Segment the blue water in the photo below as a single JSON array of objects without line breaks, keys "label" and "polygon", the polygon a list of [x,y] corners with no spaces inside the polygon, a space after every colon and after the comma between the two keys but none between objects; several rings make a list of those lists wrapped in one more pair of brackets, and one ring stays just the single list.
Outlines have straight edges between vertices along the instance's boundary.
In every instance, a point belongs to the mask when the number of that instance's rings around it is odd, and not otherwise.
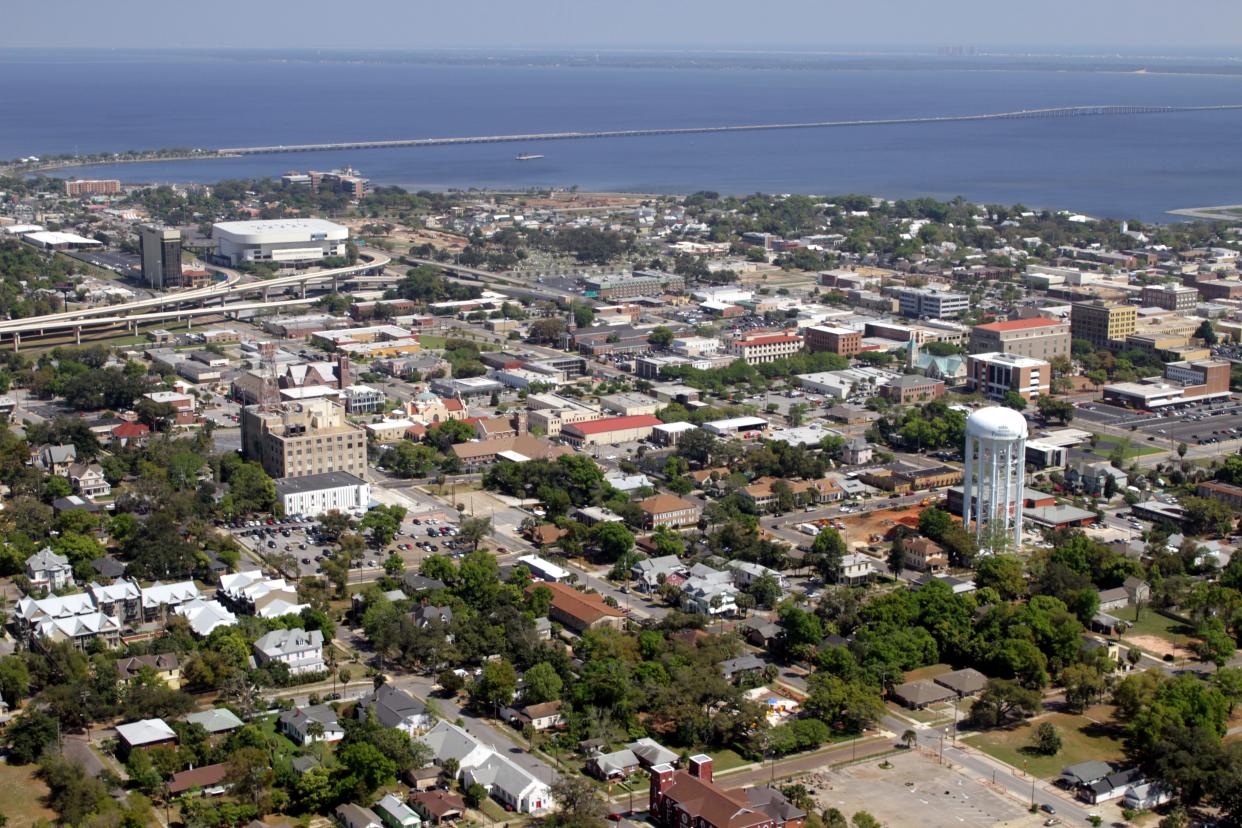
[{"label": "blue water", "polygon": [[[815,68],[634,68],[614,65],[582,66],[316,62],[243,57],[0,52],[0,157],[190,146],[204,148],[378,139],[923,116],[1095,104],[1194,105],[1242,103],[1242,76],[1085,71],[1070,62],[1059,72],[1017,63],[1006,71],[978,71],[951,61],[917,68],[843,62]],[[136,181],[202,181],[352,165],[377,184],[397,184],[411,189],[577,187],[583,190],[862,193],[891,197],[931,196],[1074,210],[1096,215],[1161,220],[1171,208],[1242,202],[1242,167],[1237,160],[1242,111],[944,124],[353,151],[103,167],[71,173]],[[544,153],[539,161],[515,162],[519,151]]]}]

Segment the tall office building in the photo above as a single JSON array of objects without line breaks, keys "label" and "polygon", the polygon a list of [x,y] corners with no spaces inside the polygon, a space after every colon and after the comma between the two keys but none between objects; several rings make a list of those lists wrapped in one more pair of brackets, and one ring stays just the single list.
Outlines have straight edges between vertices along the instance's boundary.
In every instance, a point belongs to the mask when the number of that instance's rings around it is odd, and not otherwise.
[{"label": "tall office building", "polygon": [[152,289],[167,289],[183,286],[182,267],[181,235],[179,230],[155,225],[143,225],[138,228],[143,278]]},{"label": "tall office building", "polygon": [[1137,306],[1094,301],[1091,302],[1074,302],[1071,307],[1071,334],[1074,339],[1084,339],[1097,348],[1107,348],[1111,342],[1124,342],[1127,336],[1135,333],[1137,326]]},{"label": "tall office building", "polygon": [[241,429],[242,448],[245,459],[258,461],[273,478],[297,477],[341,471],[364,477],[367,469],[367,442],[365,432],[346,421],[344,407],[323,398],[299,402],[287,402],[271,406],[251,405],[242,410]]}]

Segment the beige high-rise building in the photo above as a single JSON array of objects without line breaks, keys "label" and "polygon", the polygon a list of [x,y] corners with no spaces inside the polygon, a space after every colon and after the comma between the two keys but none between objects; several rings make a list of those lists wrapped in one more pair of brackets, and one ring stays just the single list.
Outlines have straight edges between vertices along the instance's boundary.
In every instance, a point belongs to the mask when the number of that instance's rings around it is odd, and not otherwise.
[{"label": "beige high-rise building", "polygon": [[1069,324],[1059,320],[1041,317],[1027,318],[978,325],[971,328],[969,353],[1005,353],[1045,360],[1060,356],[1069,357],[1071,353],[1071,336]]},{"label": "beige high-rise building", "polygon": [[1123,342],[1127,336],[1135,332],[1137,325],[1137,307],[1132,305],[1115,304],[1096,301],[1072,303],[1071,311],[1071,334],[1074,339],[1084,339],[1097,348],[1108,347],[1111,342]]},{"label": "beige high-rise building", "polygon": [[248,406],[242,411],[241,438],[243,453],[247,460],[257,460],[273,478],[294,477],[343,471],[365,478],[367,466],[367,439],[364,431],[346,421],[344,408],[326,398],[284,403],[273,409],[265,410],[260,406]]}]

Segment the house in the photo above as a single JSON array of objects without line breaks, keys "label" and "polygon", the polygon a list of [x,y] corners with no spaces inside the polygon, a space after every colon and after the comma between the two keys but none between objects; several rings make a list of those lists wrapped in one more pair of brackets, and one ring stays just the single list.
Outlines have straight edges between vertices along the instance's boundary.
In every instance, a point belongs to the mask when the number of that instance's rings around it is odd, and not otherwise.
[{"label": "house", "polygon": [[597,778],[606,782],[624,779],[641,768],[640,762],[632,750],[627,748],[610,753],[595,754],[588,762],[587,771]]},{"label": "house", "polygon": [[433,764],[418,768],[408,769],[403,775],[403,780],[412,791],[430,790],[436,788],[443,773],[443,769]]},{"label": "house", "polygon": [[783,634],[783,628],[775,622],[751,619],[743,623],[739,628],[743,633],[747,642],[755,646],[766,650],[776,645]]},{"label": "house", "polygon": [[111,494],[111,487],[105,478],[102,466],[97,463],[83,464],[75,463],[70,465],[67,476],[75,492],[84,498],[106,497]]},{"label": "house", "polygon": [[174,611],[177,615],[186,618],[193,633],[200,637],[205,637],[220,626],[232,626],[237,624],[237,617],[225,607],[216,600],[199,600],[178,606]]},{"label": "house", "polygon": [[519,812],[537,814],[541,813],[553,805],[549,786],[505,756],[486,746],[457,726],[441,720],[420,739],[430,747],[437,763],[442,766],[450,759],[458,762],[458,775],[466,785],[480,784],[499,802]]},{"label": "house", "polygon": [[1077,790],[1078,797],[1086,802],[1097,805],[1122,798],[1132,786],[1146,782],[1143,773],[1138,767],[1113,772],[1095,782],[1080,786]]},{"label": "house", "polygon": [[685,573],[687,569],[676,555],[668,555],[658,557],[640,560],[631,567],[631,575],[638,583],[640,589],[650,592],[655,590],[663,579],[675,573]]},{"label": "house", "polygon": [[431,727],[433,718],[423,703],[404,691],[387,684],[383,684],[359,700],[356,710],[356,717],[361,720],[372,718],[383,727],[399,729],[411,737]]},{"label": "house", "polygon": [[116,666],[119,678],[123,681],[128,682],[139,676],[144,669],[150,670],[168,686],[175,690],[180,688],[180,665],[178,657],[172,653],[166,654],[138,656],[118,659]]},{"label": "house", "polygon": [[67,445],[45,445],[36,450],[32,461],[34,466],[41,471],[55,476],[66,477],[70,466],[77,461],[76,448],[73,444]]},{"label": "house", "polygon": [[791,805],[774,788],[753,797],[743,790],[726,791],[714,784],[712,772],[712,757],[701,754],[690,757],[688,770],[676,770],[669,764],[656,765],[650,769],[649,811],[651,821],[663,828],[690,826],[697,828],[801,828],[807,815]]},{"label": "house", "polygon": [[198,789],[202,795],[209,796],[222,795],[228,787],[225,782],[229,769],[226,763],[218,763],[199,767],[173,774],[168,784],[168,794],[174,796]]},{"label": "house", "polygon": [[1101,496],[1105,491],[1108,479],[1112,478],[1114,491],[1123,491],[1128,483],[1128,478],[1125,472],[1115,468],[1107,461],[1082,460],[1066,470],[1065,479],[1068,485],[1075,488],[1080,488],[1093,496]]},{"label": "house", "polygon": [[45,547],[26,560],[26,576],[32,588],[43,589],[50,591],[62,589],[74,583],[72,569],[67,557],[57,554],[49,547]]},{"label": "house", "polygon": [[141,604],[142,591],[135,581],[122,579],[104,585],[92,582],[87,585],[86,590],[93,600],[96,608],[103,613],[113,616],[124,623],[133,623],[142,621]]},{"label": "house", "polygon": [[564,724],[564,717],[561,711],[562,703],[559,699],[543,703],[514,707],[507,707],[502,710],[503,718],[520,730],[529,724],[535,731],[540,732],[560,727]]},{"label": "house", "polygon": [[327,671],[326,665],[323,659],[323,634],[320,630],[307,631],[301,628],[272,630],[254,642],[253,649],[255,659],[258,667],[273,663],[283,664],[288,668],[290,675],[302,675]]},{"label": "house", "polygon": [[129,445],[142,445],[149,439],[150,428],[142,423],[123,422],[113,427],[109,432],[112,443],[117,447],[125,447]]},{"label": "house", "polygon": [[1092,785],[1115,771],[1114,767],[1108,763],[1096,760],[1089,760],[1062,769],[1059,781],[1064,787],[1076,789],[1082,786]]},{"label": "house", "polygon": [[659,526],[677,527],[694,525],[698,523],[702,510],[697,504],[672,494],[659,494],[638,502],[638,506],[645,515],[645,526],[649,529],[654,529]]},{"label": "house", "polygon": [[733,575],[733,579],[736,586],[743,588],[750,585],[764,577],[771,577],[781,589],[785,589],[787,585],[785,578],[781,573],[756,563],[745,561],[731,561],[728,566]]},{"label": "house", "polygon": [[943,547],[928,538],[920,536],[915,538],[908,538],[903,541],[904,563],[907,568],[923,572],[939,572],[948,568],[949,562],[948,556]]},{"label": "house", "polygon": [[452,609],[448,605],[436,606],[429,603],[419,605],[411,614],[414,623],[420,628],[424,628],[433,623],[441,624],[446,626],[451,623],[453,616]]},{"label": "house", "polygon": [[911,709],[922,709],[930,705],[950,701],[956,697],[956,692],[948,687],[927,680],[918,680],[899,685],[893,689],[892,695],[905,706]]},{"label": "house", "polygon": [[387,828],[418,828],[422,821],[418,814],[397,797],[390,793],[386,795],[374,805],[374,811]]},{"label": "house", "polygon": [[385,828],[378,816],[371,809],[352,803],[345,803],[337,807],[334,813],[337,820],[344,828]]},{"label": "house", "polygon": [[836,580],[838,584],[845,584],[851,586],[868,583],[876,573],[875,561],[868,556],[858,553],[848,553],[841,557]]},{"label": "house", "polygon": [[937,676],[932,681],[951,690],[960,698],[964,698],[978,694],[985,689],[988,679],[984,674],[972,668],[965,668]]},{"label": "house", "polygon": [[150,586],[141,589],[142,619],[149,621],[158,619],[166,621],[170,609],[175,609],[184,604],[192,603],[201,597],[195,582],[191,581],[163,584],[157,581]]},{"label": "house", "polygon": [[872,446],[862,436],[855,436],[847,440],[841,452],[841,461],[847,465],[860,465],[872,462],[874,451]]},{"label": "house", "polygon": [[739,677],[762,673],[766,665],[764,661],[754,654],[748,654],[721,662],[719,667],[724,678],[728,681],[733,682]]},{"label": "house", "polygon": [[437,590],[446,588],[446,584],[441,580],[427,577],[414,572],[406,572],[403,578],[403,584],[406,590],[417,593],[417,592]]},{"label": "house", "polygon": [[1153,809],[1171,801],[1172,795],[1170,791],[1158,782],[1145,782],[1140,784],[1133,785],[1126,791],[1121,805],[1125,808],[1137,811]]},{"label": "house", "polygon": [[161,719],[154,718],[117,725],[115,730],[121,751],[126,754],[135,749],[147,750],[160,746],[175,746],[177,742],[177,735],[168,724]]},{"label": "house", "polygon": [[1122,609],[1129,604],[1129,596],[1124,587],[1117,587],[1098,591],[1099,609],[1102,612],[1110,610]]},{"label": "house", "polygon": [[626,745],[639,760],[640,764],[645,768],[649,768],[662,764],[672,765],[678,763],[679,757],[676,752],[664,747],[648,737],[644,737]]},{"label": "house", "polygon": [[196,724],[204,728],[210,737],[216,737],[234,732],[242,727],[244,723],[231,711],[226,708],[215,708],[210,710],[195,712],[187,715],[185,719],[188,724]]},{"label": "house", "polygon": [[606,603],[601,596],[595,593],[580,592],[570,585],[554,582],[546,582],[528,587],[528,591],[535,588],[547,589],[552,592],[552,600],[548,617],[553,620],[580,634],[589,629],[601,627],[612,627],[619,630],[624,624],[625,616],[621,610]]},{"label": "house", "polygon": [[732,583],[733,577],[731,572],[715,570],[702,564],[696,564],[689,570],[689,576],[682,586],[682,603],[685,611],[711,616],[733,615],[737,610],[736,598],[738,593]]},{"label": "house", "polygon": [[453,822],[461,819],[465,812],[465,802],[459,795],[443,790],[416,792],[410,795],[409,800],[414,809],[426,820],[437,825],[447,822]]},{"label": "house", "polygon": [[[327,743],[337,742],[344,738],[344,732],[339,723],[336,712],[332,707],[326,704],[320,704],[290,709],[281,714],[277,722],[278,728],[291,740],[300,745],[304,745],[321,741]],[[318,723],[323,729],[322,735],[311,735],[312,723]]]},{"label": "house", "polygon": [[551,523],[547,523],[532,527],[527,532],[529,540],[537,547],[542,548],[554,545],[563,537],[568,534],[568,530],[563,529]]},{"label": "house", "polygon": [[91,561],[92,568],[100,578],[106,581],[113,581],[123,577],[125,573],[125,565],[111,556],[102,556]]}]

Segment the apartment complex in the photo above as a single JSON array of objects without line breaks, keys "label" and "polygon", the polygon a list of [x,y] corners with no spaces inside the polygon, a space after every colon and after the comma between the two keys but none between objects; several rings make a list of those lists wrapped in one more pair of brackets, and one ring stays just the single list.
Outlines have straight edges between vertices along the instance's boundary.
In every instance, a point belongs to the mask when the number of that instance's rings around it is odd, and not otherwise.
[{"label": "apartment complex", "polygon": [[934,319],[940,319],[958,316],[969,309],[969,296],[960,293],[924,288],[902,288],[896,292],[901,314],[908,317]]},{"label": "apartment complex", "polygon": [[853,357],[861,351],[862,341],[862,335],[861,331],[845,328],[822,326],[809,326],[804,332],[806,349],[811,352],[826,352],[848,357]]},{"label": "apartment complex", "polygon": [[250,405],[242,410],[241,439],[245,459],[258,461],[273,478],[297,477],[343,471],[359,476],[365,475],[367,466],[365,431],[345,421],[344,408],[329,400],[321,398],[298,402],[287,402],[272,410]]},{"label": "apartment complex", "polygon": [[138,234],[143,279],[151,289],[165,289],[183,286],[182,265],[182,244],[181,233],[178,229],[152,225],[141,225]]},{"label": "apartment complex", "polygon": [[1092,302],[1074,302],[1071,307],[1071,334],[1074,339],[1084,339],[1097,348],[1108,347],[1111,342],[1121,342],[1136,331],[1137,323],[1137,306],[1096,301]]},{"label": "apartment complex", "polygon": [[971,330],[969,344],[969,353],[1004,353],[1044,360],[1049,360],[1059,356],[1069,357],[1071,353],[1071,325],[1066,322],[1043,317],[1017,319],[974,326]]},{"label": "apartment complex", "polygon": [[1006,353],[970,354],[967,363],[967,384],[970,391],[981,391],[988,399],[1000,400],[1010,391],[1016,392],[1026,400],[1031,401],[1050,392],[1051,369],[1047,361]]},{"label": "apartment complex", "polygon": [[1195,288],[1173,283],[1164,284],[1144,286],[1141,296],[1142,305],[1158,307],[1168,310],[1181,311],[1193,309],[1199,302],[1199,293]]},{"label": "apartment complex", "polygon": [[727,349],[729,354],[744,361],[749,365],[754,365],[773,362],[800,352],[803,347],[803,337],[793,333],[785,332],[780,334],[764,333],[757,333],[744,336],[733,341]]},{"label": "apartment complex", "polygon": [[94,180],[79,179],[64,181],[66,195],[72,197],[87,195],[115,195],[121,193],[121,182],[116,179]]}]

